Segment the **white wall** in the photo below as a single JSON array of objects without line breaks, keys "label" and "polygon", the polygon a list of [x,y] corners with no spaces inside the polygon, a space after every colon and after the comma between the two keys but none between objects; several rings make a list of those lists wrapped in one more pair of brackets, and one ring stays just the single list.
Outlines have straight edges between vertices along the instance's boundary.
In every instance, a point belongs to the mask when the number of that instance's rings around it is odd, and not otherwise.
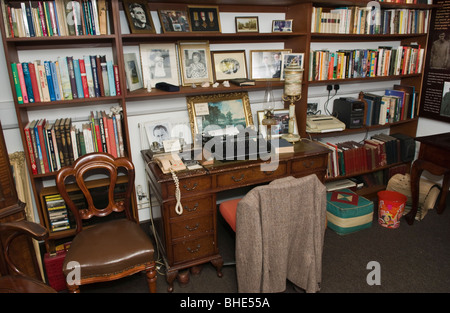
[{"label": "white wall", "polygon": [[[145,122],[155,120],[173,119],[174,115],[178,118],[184,119],[188,118],[185,98],[176,98],[174,99],[148,100],[127,103],[129,132],[131,148],[131,156],[136,168],[136,186],[141,185],[143,190],[147,192],[145,176],[145,168],[139,150],[149,147],[145,136],[141,136],[140,128]],[[4,131],[8,152],[23,151],[21,140],[10,87],[4,55],[4,50],[0,48],[0,85],[2,89],[0,93],[0,118]],[[36,119],[44,116],[51,121],[62,116],[75,118],[81,120],[86,117],[90,110],[107,109],[115,103],[98,106],[84,107],[81,111],[74,108],[46,111],[34,111],[30,113],[32,119]],[[387,88],[391,87],[394,82],[386,82],[347,84],[343,85],[336,96],[357,96],[360,90],[369,90],[373,92],[380,92]],[[420,118],[417,136],[446,132],[450,132],[450,124],[427,119]],[[272,19],[283,19],[285,14],[251,13],[259,16],[260,32],[270,32]],[[319,103],[322,111],[327,98],[327,92],[325,86],[310,87],[308,99]],[[228,13],[220,13],[222,32],[227,33],[234,33],[234,17],[238,14]],[[273,42],[260,44],[252,43],[244,46],[249,57],[249,50],[266,49],[280,49],[284,48],[282,43]],[[257,122],[256,111],[262,109],[261,101],[263,97],[263,92],[250,92],[249,95],[255,122]],[[150,218],[148,199],[143,199],[139,209],[139,220],[144,221]],[[211,45],[211,50],[223,50],[242,49],[242,45],[226,44],[222,45]],[[26,51],[21,53],[21,61],[33,60],[37,57],[32,53]],[[62,50],[52,51],[45,50],[43,58],[48,57],[52,59],[59,54]],[[122,14],[121,19],[123,33],[129,33],[125,18]],[[281,107],[281,90],[276,90],[274,96],[280,100],[276,107]],[[125,47],[126,52],[132,51],[139,53],[138,45],[134,47]],[[83,50],[72,50],[71,55],[83,54]],[[110,48],[97,52],[105,54],[111,53]],[[367,47],[378,46],[377,42],[367,43]],[[157,21],[157,12],[152,12],[153,20]],[[342,48],[341,44],[335,44],[336,49]],[[328,49],[335,49],[332,45],[327,44]],[[356,47],[361,48],[361,43],[355,43]],[[328,110],[332,111],[332,99]],[[354,137],[361,137],[365,134],[358,134]],[[159,22],[154,24],[158,28]],[[68,55],[65,51],[62,55]],[[239,14],[244,16],[249,14]]]}]

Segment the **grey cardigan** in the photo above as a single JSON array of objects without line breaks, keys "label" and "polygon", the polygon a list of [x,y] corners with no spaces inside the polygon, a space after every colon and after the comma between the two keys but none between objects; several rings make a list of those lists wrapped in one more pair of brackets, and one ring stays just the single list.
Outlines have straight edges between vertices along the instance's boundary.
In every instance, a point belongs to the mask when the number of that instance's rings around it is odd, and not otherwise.
[{"label": "grey cardigan", "polygon": [[271,292],[283,292],[286,288],[286,279],[308,292],[316,292],[320,290],[322,263],[322,254],[324,235],[326,224],[326,189],[314,173],[306,177],[300,178],[289,177],[275,180],[268,185],[255,187],[238,204],[236,216],[236,266],[238,286],[238,291],[246,293]]}]

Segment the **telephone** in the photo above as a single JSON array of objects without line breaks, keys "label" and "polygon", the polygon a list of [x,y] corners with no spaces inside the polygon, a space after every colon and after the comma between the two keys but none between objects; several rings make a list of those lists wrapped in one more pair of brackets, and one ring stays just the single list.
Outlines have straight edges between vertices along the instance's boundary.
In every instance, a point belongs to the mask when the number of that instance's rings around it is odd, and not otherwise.
[{"label": "telephone", "polygon": [[177,153],[171,153],[169,154],[163,154],[155,156],[154,157],[155,162],[158,164],[162,171],[162,172],[166,174],[170,172],[172,175],[176,189],[175,192],[175,197],[177,202],[175,208],[175,212],[179,215],[183,215],[183,208],[181,204],[181,194],[179,186],[179,180],[175,172],[186,169],[185,165]]},{"label": "telephone", "polygon": [[171,172],[170,168],[174,171],[178,171],[186,169],[185,165],[177,153],[170,153],[169,154],[165,154],[154,156],[154,159],[157,163],[161,169],[161,171],[165,174],[167,174]]},{"label": "telephone", "polygon": [[337,131],[341,131],[345,129],[345,124],[343,123],[333,116],[323,115],[315,115],[313,116],[307,116],[306,127],[306,131],[310,133],[321,133]]}]

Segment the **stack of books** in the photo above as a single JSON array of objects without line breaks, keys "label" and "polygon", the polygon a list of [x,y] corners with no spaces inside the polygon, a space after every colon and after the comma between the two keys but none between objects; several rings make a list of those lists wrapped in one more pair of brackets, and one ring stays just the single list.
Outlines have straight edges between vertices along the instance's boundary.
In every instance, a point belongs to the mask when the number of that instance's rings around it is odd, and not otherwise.
[{"label": "stack of books", "polygon": [[58,57],[58,61],[40,61],[17,63],[11,63],[13,76],[18,104],[44,102],[90,98],[121,95],[121,89],[118,70],[118,66],[113,64],[112,60],[107,60],[105,55],[100,56],[90,55],[80,59],[76,59],[72,57]]},{"label": "stack of books", "polygon": [[28,123],[24,128],[29,156],[31,162],[32,174],[46,174],[56,171],[65,166],[71,165],[77,158],[88,153],[97,152],[105,152],[110,154],[114,157],[120,157],[125,156],[125,152],[122,129],[121,114],[115,114],[107,115],[105,111],[93,113],[92,111],[89,117],[89,122],[82,124],[81,129],[72,124],[71,118],[63,118],[57,119],[54,123],[50,123],[45,119],[34,120]]},{"label": "stack of books", "polygon": [[66,204],[62,197],[58,194],[53,195],[49,195],[44,197],[45,202],[47,207],[50,226],[52,232],[62,231],[63,230],[70,229],[70,224],[69,220],[68,211]]}]

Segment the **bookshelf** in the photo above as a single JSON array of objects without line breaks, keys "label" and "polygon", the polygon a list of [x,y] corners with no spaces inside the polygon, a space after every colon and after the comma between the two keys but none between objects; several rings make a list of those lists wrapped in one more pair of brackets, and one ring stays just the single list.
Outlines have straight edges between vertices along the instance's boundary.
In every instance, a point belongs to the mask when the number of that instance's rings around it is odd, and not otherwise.
[{"label": "bookshelf", "polygon": [[[20,37],[12,36],[9,27],[8,8],[22,9],[22,3],[29,7],[30,2],[34,13],[41,3],[50,6],[53,2],[60,11],[59,1],[33,1],[1,0],[2,12],[0,26],[9,78],[23,144],[25,152],[28,148],[25,127],[30,123],[47,113],[58,112],[60,118],[72,118],[63,113],[67,108],[80,114],[71,120],[82,131],[82,124],[88,122],[91,111],[108,113],[111,107],[120,107],[124,155],[131,157],[131,149],[127,110],[135,102],[163,99],[180,98],[193,95],[241,91],[258,91],[267,89],[266,81],[258,81],[255,86],[240,87],[236,86],[212,88],[202,88],[180,87],[180,91],[169,93],[154,89],[150,92],[143,88],[133,91],[127,90],[127,86],[124,54],[128,48],[135,48],[144,43],[176,43],[180,40],[208,40],[210,44],[234,44],[242,50],[249,43],[266,43],[281,42],[285,48],[297,53],[304,53],[304,73],[302,98],[296,105],[296,114],[299,133],[302,137],[306,137],[306,111],[309,87],[322,86],[329,84],[367,84],[378,81],[400,80],[402,84],[411,85],[420,91],[422,83],[422,73],[416,73],[370,77],[346,78],[330,80],[310,81],[308,77],[311,57],[309,53],[315,43],[335,42],[344,45],[351,42],[361,42],[361,46],[370,41],[398,41],[403,46],[415,41],[425,49],[427,44],[427,33],[387,34],[352,34],[318,33],[312,31],[312,18],[313,8],[323,7],[326,12],[341,6],[350,6],[365,7],[368,1],[357,0],[335,1],[318,0],[314,1],[302,0],[261,1],[247,0],[232,0],[204,1],[204,5],[217,5],[220,13],[240,13],[250,15],[254,12],[285,14],[285,19],[293,19],[293,30],[288,33],[198,33],[192,32],[184,33],[122,34],[124,10],[122,0],[96,1],[100,3],[106,2],[107,20],[102,15],[98,25],[81,24],[79,28],[67,30],[56,36],[46,36],[26,37],[20,30]],[[120,87],[120,93],[90,97],[66,99],[22,103],[17,96],[14,73],[11,67],[12,63],[32,62],[36,59],[56,61],[58,56],[80,59],[85,55],[105,55],[116,69],[115,84]],[[42,173],[33,173],[31,156],[27,154],[27,164],[40,219],[45,222],[47,217],[41,199],[49,185],[54,184],[55,170]],[[401,132],[414,137],[417,127],[417,117],[408,120],[377,127],[389,127],[391,133]],[[172,0],[168,3],[149,0],[148,4],[151,11],[162,9],[185,9],[191,2],[184,0]],[[380,2],[381,7],[385,9],[430,10],[435,6],[424,4],[412,4],[402,3]],[[283,82],[271,82],[272,88],[280,89],[284,86]],[[65,236],[64,232],[50,236],[50,240]],[[137,208],[134,202],[133,213],[137,217]],[[92,32],[93,28],[98,29],[100,33]],[[90,3],[87,0],[78,3]]]}]

